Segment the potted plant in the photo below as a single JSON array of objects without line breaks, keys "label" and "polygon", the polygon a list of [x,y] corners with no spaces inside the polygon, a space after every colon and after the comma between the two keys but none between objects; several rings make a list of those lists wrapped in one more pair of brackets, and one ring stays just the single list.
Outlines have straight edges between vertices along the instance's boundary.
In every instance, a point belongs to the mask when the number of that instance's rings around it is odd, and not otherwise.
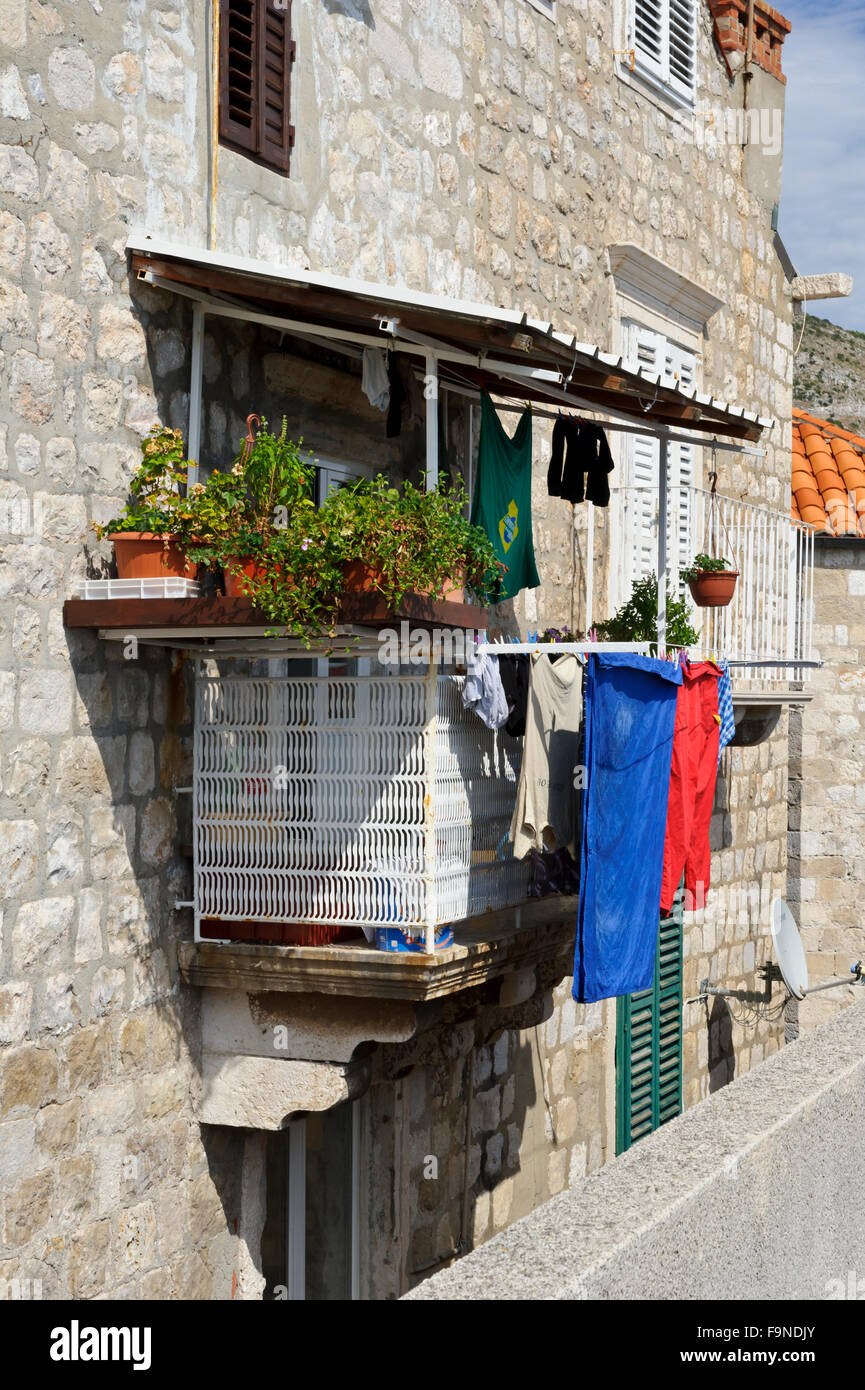
[{"label": "potted plant", "polygon": [[[612,619],[596,624],[597,640],[616,642],[657,642],[658,581],[654,573],[641,580],[634,582],[631,597],[617,612]],[[690,624],[686,600],[672,597],[668,590],[666,609],[666,641],[672,647],[691,647],[698,641],[699,633]]]},{"label": "potted plant", "polygon": [[[251,594],[254,582],[279,577],[273,554],[266,562],[264,554],[275,535],[284,530],[294,535],[301,516],[310,516],[314,509],[312,494],[315,466],[301,451],[302,440],[296,443],[288,438],[285,418],[280,433],[275,436],[258,416],[250,415],[247,421],[249,432],[230,471],[213,470],[205,483],[190,490],[190,512],[183,520],[190,537],[190,556],[207,568],[222,568],[227,597]],[[279,564],[284,564],[288,557],[285,546]],[[252,422],[260,426],[256,435]]]},{"label": "potted plant", "polygon": [[733,597],[739,572],[730,568],[730,562],[726,559],[701,553],[696,556],[692,564],[682,571],[682,578],[687,581],[694,601],[698,607],[707,608],[725,607],[729,605]]},{"label": "potted plant", "polygon": [[98,537],[110,536],[113,541],[119,579],[174,577],[194,578],[197,568],[185,552],[182,541],[186,500],[181,493],[187,482],[188,461],[183,457],[182,432],[163,426],[154,426],[142,443],[142,461],[130,483],[131,497],[120,516],[104,525],[94,524]]},{"label": "potted plant", "polygon": [[379,592],[390,610],[397,610],[406,592],[463,602],[467,585],[482,593],[491,575],[497,579],[505,568],[497,559],[490,541],[481,529],[473,525],[464,517],[467,499],[463,488],[441,485],[429,493],[407,481],[398,489],[383,474],[341,489],[326,500],[320,514],[330,548],[341,569],[345,591]]}]

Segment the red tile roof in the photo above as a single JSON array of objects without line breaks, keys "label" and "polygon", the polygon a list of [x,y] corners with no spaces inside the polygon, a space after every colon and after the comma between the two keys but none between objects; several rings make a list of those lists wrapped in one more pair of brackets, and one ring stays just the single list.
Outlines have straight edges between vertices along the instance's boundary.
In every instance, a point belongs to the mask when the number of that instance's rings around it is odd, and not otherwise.
[{"label": "red tile roof", "polygon": [[793,517],[811,524],[828,534],[865,536],[865,439],[798,409],[793,409],[792,512]]}]

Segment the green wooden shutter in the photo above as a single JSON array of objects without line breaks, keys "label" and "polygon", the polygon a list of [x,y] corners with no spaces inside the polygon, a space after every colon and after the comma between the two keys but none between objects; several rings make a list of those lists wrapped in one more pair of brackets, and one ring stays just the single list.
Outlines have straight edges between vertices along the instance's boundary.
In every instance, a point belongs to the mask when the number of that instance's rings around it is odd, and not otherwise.
[{"label": "green wooden shutter", "polygon": [[681,1112],[682,1070],[682,946],[683,894],[680,887],[670,915],[660,922],[654,981],[648,990],[618,998],[617,1005],[616,1082],[616,1150],[619,1154]]}]

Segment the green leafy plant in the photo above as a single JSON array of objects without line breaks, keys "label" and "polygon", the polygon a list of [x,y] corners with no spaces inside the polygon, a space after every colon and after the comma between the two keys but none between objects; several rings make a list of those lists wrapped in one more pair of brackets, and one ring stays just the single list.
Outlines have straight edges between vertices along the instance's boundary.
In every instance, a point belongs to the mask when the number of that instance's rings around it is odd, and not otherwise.
[{"label": "green leafy plant", "polygon": [[275,534],[295,527],[302,515],[308,518],[314,510],[312,493],[316,465],[302,452],[302,442],[288,439],[285,418],[279,435],[272,434],[264,420],[253,444],[244,441],[230,471],[213,470],[205,483],[190,487],[183,519],[183,535],[190,558],[206,567],[239,570],[238,561],[262,558]]},{"label": "green leafy plant", "polygon": [[142,461],[130,483],[130,499],[119,516],[104,525],[94,523],[94,529],[99,537],[126,532],[150,532],[166,536],[177,533],[182,528],[185,500],[182,490],[186,487],[189,463],[184,457],[182,432],[163,426],[154,426],[142,442]]},{"label": "green leafy plant", "polygon": [[381,474],[372,479],[363,479],[330,495],[320,512],[332,556],[341,566],[360,561],[370,567],[370,582],[392,609],[397,607],[407,591],[439,596],[448,584],[463,583],[478,591],[485,591],[491,575],[496,581],[505,570],[485,533],[465,518],[467,499],[464,488],[441,484],[429,493],[406,481],[400,490]]},{"label": "green leafy plant", "polygon": [[715,573],[721,573],[730,569],[730,562],[725,558],[711,556],[704,553],[699,553],[695,557],[691,565],[681,571],[681,579],[686,582],[696,579],[702,574]]},{"label": "green leafy plant", "polygon": [[267,615],[275,630],[299,637],[308,644],[312,637],[331,630],[335,622],[343,580],[342,570],[335,556],[320,512],[299,509],[289,517],[285,526],[275,529],[267,536],[255,557],[256,563],[253,575],[244,575],[242,587],[255,606]]},{"label": "green leafy plant", "polygon": [[[610,620],[596,624],[599,641],[623,642],[628,641],[657,643],[658,582],[654,573],[642,580],[635,581],[630,598]],[[692,647],[697,641],[700,633],[691,626],[687,602],[670,594],[668,589],[666,609],[666,640],[672,646]]]}]

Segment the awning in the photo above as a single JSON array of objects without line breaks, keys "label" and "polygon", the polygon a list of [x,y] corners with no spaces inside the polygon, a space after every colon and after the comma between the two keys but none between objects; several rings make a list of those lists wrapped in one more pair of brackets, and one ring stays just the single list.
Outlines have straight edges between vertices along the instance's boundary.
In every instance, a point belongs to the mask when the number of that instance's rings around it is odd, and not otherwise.
[{"label": "awning", "polygon": [[393,347],[422,358],[434,353],[442,383],[451,382],[523,400],[598,412],[611,418],[660,429],[678,428],[745,441],[755,441],[776,422],[678,384],[675,379],[627,366],[622,359],[517,311],[292,267],[180,245],[138,230],[126,242],[138,277],[196,299],[208,312],[271,324],[286,332],[362,346]]}]

